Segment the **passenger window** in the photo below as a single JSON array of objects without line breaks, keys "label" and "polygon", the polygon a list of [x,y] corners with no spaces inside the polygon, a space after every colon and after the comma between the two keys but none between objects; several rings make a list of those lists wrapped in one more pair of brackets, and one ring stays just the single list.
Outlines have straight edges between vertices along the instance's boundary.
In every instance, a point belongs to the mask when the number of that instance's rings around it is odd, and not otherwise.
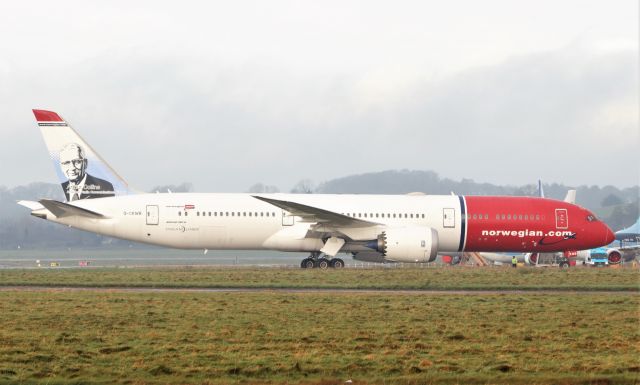
[{"label": "passenger window", "polygon": [[540,218],[539,214],[536,214],[535,216],[535,220],[540,220]]},{"label": "passenger window", "polygon": [[486,213],[484,217],[486,221],[487,220],[489,219],[489,215],[487,214]]},{"label": "passenger window", "polygon": [[396,214],[394,212],[393,217],[394,218],[396,218]]},{"label": "passenger window", "polygon": [[410,214],[410,218],[413,218],[413,214]]},{"label": "passenger window", "polygon": [[523,215],[521,214],[519,214],[518,217],[519,220],[523,220]]},{"label": "passenger window", "polygon": [[182,212],[179,211],[178,214],[180,217],[182,214]]},{"label": "passenger window", "polygon": [[185,211],[184,215],[187,216],[188,216],[188,211]]}]

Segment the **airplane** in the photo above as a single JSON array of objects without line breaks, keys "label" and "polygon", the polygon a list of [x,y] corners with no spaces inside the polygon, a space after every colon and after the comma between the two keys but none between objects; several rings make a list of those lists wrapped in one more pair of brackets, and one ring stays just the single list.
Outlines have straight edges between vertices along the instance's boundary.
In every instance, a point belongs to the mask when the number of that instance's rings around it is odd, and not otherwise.
[{"label": "airplane", "polygon": [[344,262],[337,253],[351,253],[356,259],[401,262],[433,262],[438,252],[484,251],[557,252],[592,248],[608,244],[615,238],[613,232],[590,211],[574,204],[536,197],[474,196],[409,194],[405,195],[299,194],[140,193],[130,187],[66,121],[53,111],[34,109],[34,114],[65,194],[66,202],[49,199],[17,202],[31,210],[33,216],[68,226],[108,236],[144,243],[182,249],[269,250],[311,253],[300,262],[303,268],[344,268]]},{"label": "airplane", "polygon": [[615,239],[620,242],[620,246],[622,247],[624,242],[633,243],[640,243],[640,216],[633,225],[615,232]]}]

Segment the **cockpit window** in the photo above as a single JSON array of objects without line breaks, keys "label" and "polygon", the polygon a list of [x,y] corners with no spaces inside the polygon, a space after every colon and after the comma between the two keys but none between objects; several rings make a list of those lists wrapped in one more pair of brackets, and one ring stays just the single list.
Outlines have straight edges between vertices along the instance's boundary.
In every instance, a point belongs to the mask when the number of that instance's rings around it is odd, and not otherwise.
[{"label": "cockpit window", "polygon": [[588,216],[587,214],[586,220],[589,222],[595,222],[599,220],[594,216],[595,215],[590,214]]}]

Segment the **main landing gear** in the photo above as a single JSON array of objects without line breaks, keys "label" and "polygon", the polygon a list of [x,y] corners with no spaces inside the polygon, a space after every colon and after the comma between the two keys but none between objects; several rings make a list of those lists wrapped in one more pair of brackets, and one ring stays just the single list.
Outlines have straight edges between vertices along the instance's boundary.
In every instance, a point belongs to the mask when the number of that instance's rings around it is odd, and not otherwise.
[{"label": "main landing gear", "polygon": [[301,261],[301,268],[305,269],[308,268],[318,268],[322,269],[335,268],[342,268],[346,265],[343,260],[339,258],[333,258],[329,259],[325,257],[320,257],[321,253],[319,252],[313,252],[310,256],[306,258]]}]

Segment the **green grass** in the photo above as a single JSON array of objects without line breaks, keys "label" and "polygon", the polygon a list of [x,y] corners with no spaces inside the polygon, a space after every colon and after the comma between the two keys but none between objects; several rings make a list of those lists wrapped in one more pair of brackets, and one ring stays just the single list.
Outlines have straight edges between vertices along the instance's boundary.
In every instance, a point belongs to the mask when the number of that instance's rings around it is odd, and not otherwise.
[{"label": "green grass", "polygon": [[349,378],[356,384],[492,383],[511,384],[630,384],[639,382],[640,333],[638,327],[639,296],[635,294],[457,295],[334,293],[154,293],[58,291],[16,291],[0,291],[0,383],[78,384],[83,383],[153,384],[176,383],[246,384],[269,383],[341,384]]},{"label": "green grass", "polygon": [[342,288],[365,289],[369,288],[443,290],[456,289],[514,289],[527,290],[538,289],[561,290],[640,290],[640,270],[629,268],[616,269],[608,268],[573,268],[562,270],[555,268],[450,268],[394,268],[330,270],[326,271],[295,269],[259,268],[146,268],[124,269],[46,269],[0,270],[0,285],[96,286],[109,287],[121,286],[138,287],[205,287],[218,288],[222,287],[309,288]]}]

